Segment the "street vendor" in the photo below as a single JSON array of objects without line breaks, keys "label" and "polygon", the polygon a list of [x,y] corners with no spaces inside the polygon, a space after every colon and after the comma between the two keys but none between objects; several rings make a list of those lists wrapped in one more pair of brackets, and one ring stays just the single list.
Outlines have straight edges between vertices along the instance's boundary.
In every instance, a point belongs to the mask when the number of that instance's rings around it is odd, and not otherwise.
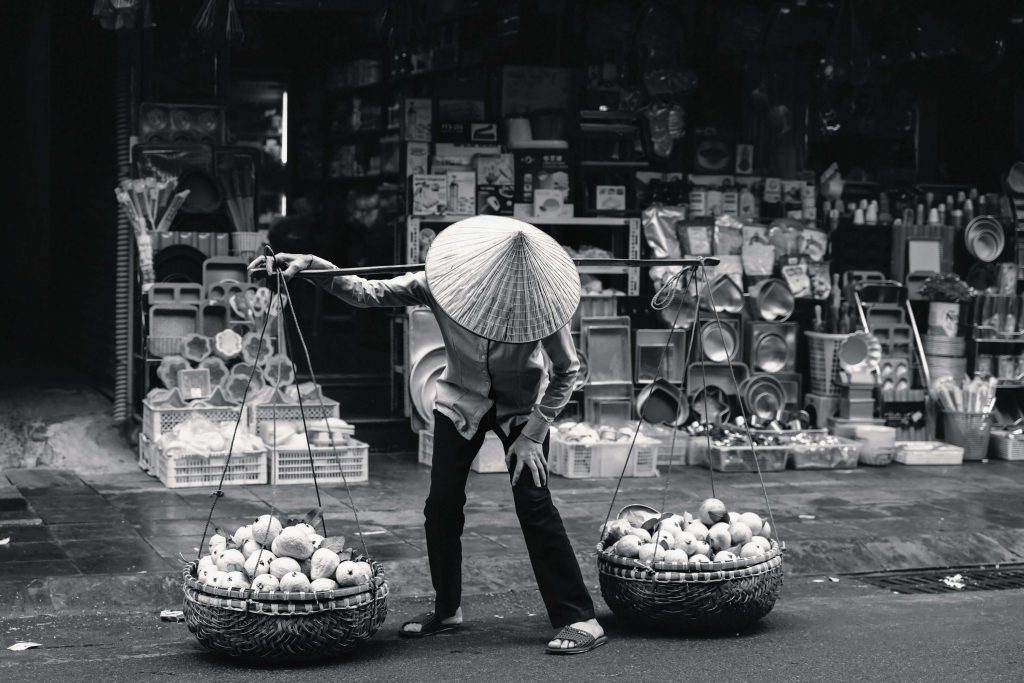
[{"label": "street vendor", "polygon": [[[437,382],[430,491],[425,504],[425,531],[432,583],[436,594],[434,609],[403,624],[399,635],[418,638],[462,627],[461,593],[462,537],[468,473],[488,431],[494,431],[504,446],[516,509],[535,576],[555,634],[546,649],[553,654],[585,653],[607,643],[561,518],[548,488],[549,427],[570,399],[579,364],[568,324],[579,303],[580,283],[576,266],[557,242],[534,226],[506,217],[480,216],[456,222],[441,232],[430,246],[424,271],[379,281],[347,276],[316,280],[325,290],[356,307],[430,306],[437,318],[445,344],[448,364]],[[312,255],[279,254],[256,259],[249,268],[265,268],[272,257],[287,279],[306,269],[334,269],[333,264]],[[550,371],[545,371],[544,353],[550,361]]]}]

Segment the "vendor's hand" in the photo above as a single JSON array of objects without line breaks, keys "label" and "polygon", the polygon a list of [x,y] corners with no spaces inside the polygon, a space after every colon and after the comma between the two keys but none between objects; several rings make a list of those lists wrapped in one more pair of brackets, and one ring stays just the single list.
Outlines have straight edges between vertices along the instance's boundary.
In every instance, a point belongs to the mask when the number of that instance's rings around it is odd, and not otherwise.
[{"label": "vendor's hand", "polygon": [[525,468],[529,468],[532,473],[534,483],[538,488],[547,484],[547,466],[543,452],[542,445],[524,436],[520,435],[514,442],[506,455],[506,469],[511,465],[511,459],[515,456],[516,466],[512,478],[512,485],[515,486]]},{"label": "vendor's hand", "polygon": [[298,254],[278,253],[274,257],[266,256],[260,256],[255,259],[249,264],[248,269],[250,272],[266,268],[268,259],[275,258],[275,269],[283,269],[283,274],[286,279],[290,279],[300,272],[311,267],[313,260],[313,256],[306,254]]}]

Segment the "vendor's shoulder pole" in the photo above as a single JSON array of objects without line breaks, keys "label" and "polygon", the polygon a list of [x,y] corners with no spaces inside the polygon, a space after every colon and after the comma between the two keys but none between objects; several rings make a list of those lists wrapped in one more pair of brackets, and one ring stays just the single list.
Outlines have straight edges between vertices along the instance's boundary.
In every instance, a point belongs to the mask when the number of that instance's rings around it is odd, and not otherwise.
[{"label": "vendor's shoulder pole", "polygon": [[[715,266],[719,265],[719,259],[711,257],[705,258],[696,258],[670,259],[652,259],[580,258],[572,259],[579,266],[610,267],[614,266],[631,267],[686,267]],[[421,271],[425,268],[423,263],[358,267],[331,269],[310,269],[299,272],[296,277],[315,279],[349,275],[368,276],[395,274]]]}]

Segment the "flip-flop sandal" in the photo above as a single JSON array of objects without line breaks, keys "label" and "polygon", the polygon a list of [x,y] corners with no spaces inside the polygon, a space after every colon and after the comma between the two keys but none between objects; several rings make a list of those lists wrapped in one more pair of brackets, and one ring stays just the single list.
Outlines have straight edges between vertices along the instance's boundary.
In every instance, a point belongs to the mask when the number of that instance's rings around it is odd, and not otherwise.
[{"label": "flip-flop sandal", "polygon": [[573,641],[575,645],[569,648],[563,648],[547,647],[547,653],[555,655],[570,655],[586,653],[606,644],[608,640],[604,634],[596,638],[591,634],[585,631],[574,628],[570,626],[566,626],[559,631],[553,639]]},{"label": "flip-flop sandal", "polygon": [[[402,624],[398,634],[402,637],[411,638],[419,638],[428,636],[443,632],[456,630],[460,629],[463,625],[462,623],[455,623],[445,624],[442,619],[436,617],[433,612],[426,612]],[[406,627],[411,624],[420,624],[421,630],[417,632],[413,631],[407,631]]]}]

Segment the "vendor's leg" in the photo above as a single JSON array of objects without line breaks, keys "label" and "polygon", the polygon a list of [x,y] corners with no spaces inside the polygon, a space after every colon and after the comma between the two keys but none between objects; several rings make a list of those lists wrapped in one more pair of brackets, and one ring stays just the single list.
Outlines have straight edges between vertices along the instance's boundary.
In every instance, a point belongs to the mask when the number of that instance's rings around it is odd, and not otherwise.
[{"label": "vendor's leg", "polygon": [[[553,502],[547,485],[537,487],[529,473],[525,473],[513,488],[515,506],[539,588],[553,626],[559,628],[573,624],[582,630],[601,629],[594,618],[594,606],[583,579],[579,565],[559,513]],[[500,433],[507,451],[521,429],[515,428],[508,437]],[[549,440],[545,439],[543,450],[546,459],[549,451]],[[604,634],[598,631],[595,636]]]},{"label": "vendor's leg", "polygon": [[462,554],[461,537],[465,523],[464,510],[466,499],[465,489],[471,464],[483,442],[485,433],[482,428],[471,440],[464,439],[449,418],[435,411],[435,419],[430,489],[424,510],[426,539],[432,583],[436,594],[435,613],[441,619],[453,618],[459,610],[461,602],[461,576]]}]

